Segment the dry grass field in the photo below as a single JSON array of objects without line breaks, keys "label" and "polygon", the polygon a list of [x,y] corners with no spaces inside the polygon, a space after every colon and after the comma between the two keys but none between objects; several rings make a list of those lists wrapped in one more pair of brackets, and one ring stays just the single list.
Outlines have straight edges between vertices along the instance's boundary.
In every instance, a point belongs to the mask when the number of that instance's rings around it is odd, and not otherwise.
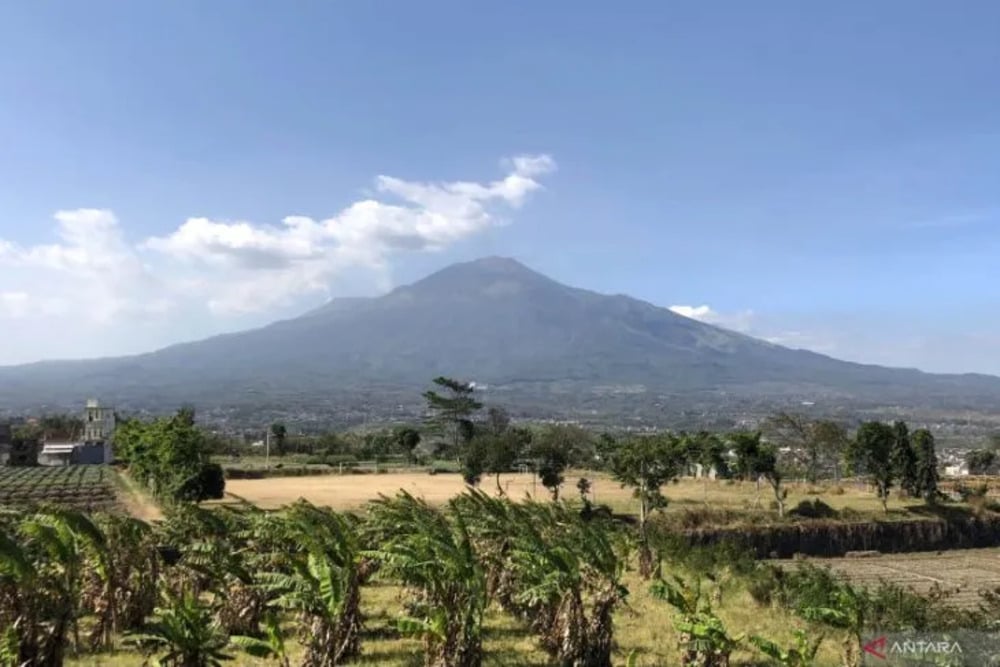
[{"label": "dry grass field", "polygon": [[926,593],[936,587],[948,592],[948,603],[957,606],[975,607],[979,601],[979,589],[1000,587],[1000,548],[900,554],[886,554],[872,557],[856,558],[824,558],[808,559],[812,563],[830,567],[855,583],[865,585],[875,585],[881,580],[889,581],[906,586],[920,593]]},{"label": "dry grass field", "polygon": [[[226,489],[229,494],[267,509],[275,508],[302,498],[314,503],[340,510],[356,510],[380,494],[392,495],[401,489],[432,503],[443,503],[467,488],[458,474],[430,474],[416,471],[375,474],[331,475],[227,481]],[[670,503],[668,510],[708,506],[717,509],[741,510],[756,507],[768,508],[773,497],[769,487],[763,485],[758,493],[755,483],[684,479],[662,488]],[[847,507],[860,511],[881,511],[881,506],[871,490],[862,484],[851,482],[838,487],[789,484],[788,508],[793,507],[802,500],[819,497],[837,510]],[[577,497],[576,482],[583,476],[592,482],[592,503],[609,505],[619,513],[636,513],[638,508],[630,489],[625,489],[603,472],[570,471],[561,492],[564,497]],[[548,491],[529,473],[501,474],[500,483],[509,497],[517,499],[527,496],[549,498]],[[485,492],[496,493],[496,483],[493,477],[485,477],[480,486]],[[890,508],[900,509],[915,501],[892,498]]]}]

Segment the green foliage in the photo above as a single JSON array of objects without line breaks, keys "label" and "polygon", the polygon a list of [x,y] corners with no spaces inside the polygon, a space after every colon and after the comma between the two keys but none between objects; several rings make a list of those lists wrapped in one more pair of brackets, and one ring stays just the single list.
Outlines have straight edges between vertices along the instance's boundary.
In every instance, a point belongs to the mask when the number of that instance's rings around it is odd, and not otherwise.
[{"label": "green foliage", "polygon": [[210,462],[210,448],[205,435],[194,423],[193,410],[181,409],[172,417],[145,422],[135,419],[123,421],[116,429],[115,445],[119,458],[127,462],[134,477],[149,487],[157,497],[173,501],[195,501],[223,497],[224,479],[218,466]]},{"label": "green foliage", "polygon": [[564,482],[564,472],[572,464],[588,457],[592,446],[589,434],[584,430],[571,426],[554,425],[545,428],[531,439],[530,455],[535,460],[537,473],[543,486],[550,491],[554,500],[558,500],[560,488]]},{"label": "green foliage", "polygon": [[142,647],[159,652],[158,663],[167,667],[214,667],[222,665],[222,661],[232,659],[223,651],[229,643],[229,638],[212,615],[210,607],[189,591],[179,595],[164,593],[164,605],[156,610],[157,620],[148,626],[144,632],[130,635],[131,639]]},{"label": "green foliage", "polygon": [[782,485],[784,476],[779,466],[777,446],[770,444],[762,443],[762,432],[739,432],[730,435],[730,439],[736,458],[736,470],[741,479],[752,480],[764,479],[771,486],[779,512],[779,516],[783,516],[787,491]]},{"label": "green foliage", "polygon": [[869,421],[861,424],[847,451],[847,459],[849,464],[856,472],[867,475],[876,489],[878,497],[882,501],[883,507],[887,512],[887,502],[890,490],[896,478],[896,467],[893,463],[893,453],[896,448],[897,435],[893,427],[881,422]]},{"label": "green foliage", "polygon": [[286,447],[287,428],[283,423],[277,422],[279,423],[273,423],[270,427],[270,432],[271,438],[274,444],[276,454],[279,456],[284,456],[286,452]]},{"label": "green foliage", "polygon": [[381,573],[398,580],[413,592],[409,614],[400,620],[400,629],[424,638],[427,664],[441,664],[459,667],[477,667],[482,659],[482,624],[487,598],[485,573],[475,552],[465,517],[451,505],[444,512],[431,507],[426,502],[402,491],[395,498],[381,497],[371,505],[368,541],[380,547],[368,553],[382,564]]},{"label": "green foliage", "polygon": [[918,496],[920,492],[917,474],[917,456],[912,446],[909,431],[905,422],[895,421],[892,426],[894,438],[890,457],[894,476],[902,489],[912,496]]},{"label": "green foliage", "polygon": [[991,449],[978,449],[967,451],[965,459],[970,474],[979,475],[994,474],[996,470],[998,459],[997,450]]},{"label": "green foliage", "polygon": [[674,625],[679,634],[680,647],[682,651],[682,665],[694,667],[724,667],[728,665],[731,653],[738,648],[744,639],[744,635],[730,636],[720,618],[715,614],[708,596],[704,595],[701,578],[696,578],[689,584],[676,574],[671,581],[660,579],[652,585],[651,592],[654,597],[666,601],[678,611]]},{"label": "green foliage", "polygon": [[917,429],[912,435],[911,441],[916,457],[916,489],[928,504],[936,503],[939,495],[938,484],[939,479],[938,470],[938,461],[935,451],[935,441],[931,432],[926,429]]},{"label": "green foliage", "polygon": [[433,382],[443,393],[433,390],[425,391],[422,395],[426,402],[428,415],[426,423],[430,431],[447,436],[454,451],[458,452],[462,444],[470,441],[474,433],[472,418],[483,407],[482,403],[474,398],[474,384],[445,377],[436,377]]},{"label": "green foliage", "polygon": [[823,640],[824,636],[819,634],[811,640],[808,633],[801,629],[795,629],[793,633],[796,641],[793,646],[784,648],[770,640],[758,635],[752,635],[749,639],[750,643],[781,667],[813,667],[816,663],[816,657]]}]

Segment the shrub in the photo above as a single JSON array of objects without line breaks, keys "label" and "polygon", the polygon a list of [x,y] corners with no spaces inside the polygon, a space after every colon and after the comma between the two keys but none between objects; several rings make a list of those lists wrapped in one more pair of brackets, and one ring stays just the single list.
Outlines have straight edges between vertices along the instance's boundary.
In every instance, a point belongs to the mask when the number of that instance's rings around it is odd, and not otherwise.
[{"label": "shrub", "polygon": [[816,498],[811,500],[802,500],[796,507],[791,510],[790,515],[799,517],[816,519],[825,518],[834,518],[838,516],[837,511],[820,499]]}]

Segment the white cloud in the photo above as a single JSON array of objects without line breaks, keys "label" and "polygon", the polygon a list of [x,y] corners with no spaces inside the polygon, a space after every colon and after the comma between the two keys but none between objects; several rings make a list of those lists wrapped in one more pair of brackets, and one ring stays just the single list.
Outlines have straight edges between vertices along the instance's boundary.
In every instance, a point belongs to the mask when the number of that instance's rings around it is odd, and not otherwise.
[{"label": "white cloud", "polygon": [[753,311],[748,310],[735,313],[721,313],[714,310],[708,305],[693,306],[689,305],[673,305],[668,308],[676,314],[710,324],[740,332],[748,332],[752,329]]},{"label": "white cloud", "polygon": [[543,188],[538,178],[557,169],[554,160],[548,155],[522,155],[502,161],[506,173],[496,181],[415,182],[384,175],[376,177],[374,195],[352,203],[327,219],[287,216],[278,225],[192,217],[170,233],[130,244],[113,211],[102,209],[63,210],[55,213],[57,242],[25,247],[0,238],[0,266],[6,267],[0,287],[0,318],[56,317],[91,323],[146,322],[164,313],[206,308],[223,318],[246,313],[262,312],[310,293],[327,293],[338,276],[348,271],[370,275],[381,289],[388,286],[390,261],[397,253],[440,250],[503,222],[502,211],[522,206],[530,194]]},{"label": "white cloud", "polygon": [[22,317],[28,312],[29,302],[29,297],[27,293],[23,292],[2,292],[0,295],[0,314],[13,318],[18,318]]}]

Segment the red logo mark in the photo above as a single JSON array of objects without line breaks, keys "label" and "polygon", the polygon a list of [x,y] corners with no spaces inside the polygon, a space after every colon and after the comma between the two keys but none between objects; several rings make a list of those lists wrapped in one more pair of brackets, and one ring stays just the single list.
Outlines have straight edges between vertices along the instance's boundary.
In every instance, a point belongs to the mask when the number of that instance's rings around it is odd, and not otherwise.
[{"label": "red logo mark", "polygon": [[887,656],[881,651],[884,651],[886,643],[886,637],[882,636],[869,642],[862,647],[864,651],[880,659],[885,660]]}]

